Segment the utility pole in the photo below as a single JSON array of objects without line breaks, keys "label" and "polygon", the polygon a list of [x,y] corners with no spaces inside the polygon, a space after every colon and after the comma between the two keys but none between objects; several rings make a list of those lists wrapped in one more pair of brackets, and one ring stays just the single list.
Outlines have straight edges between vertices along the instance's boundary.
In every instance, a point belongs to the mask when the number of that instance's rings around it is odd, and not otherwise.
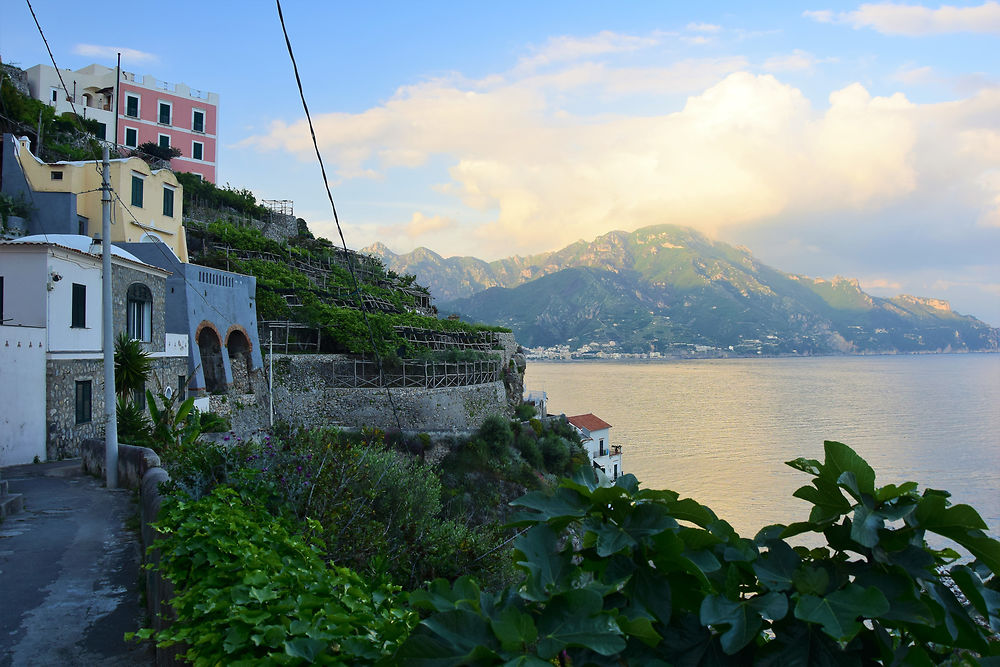
[{"label": "utility pole", "polygon": [[116,76],[116,81],[114,91],[114,99],[112,105],[112,109],[115,115],[114,142],[116,154],[118,154],[119,110],[119,104],[120,90],[119,90],[121,75],[121,55],[120,51],[117,55]]},{"label": "utility pole", "polygon": [[102,163],[102,296],[105,426],[105,472],[107,488],[118,488],[118,451],[115,380],[114,373],[114,352],[112,288],[111,233],[111,199],[109,150],[106,143],[103,148]]},{"label": "utility pole", "polygon": [[269,416],[269,424],[273,432],[273,415],[274,417],[273,408],[273,329],[269,327],[269,351],[268,360],[269,368],[268,372]]}]

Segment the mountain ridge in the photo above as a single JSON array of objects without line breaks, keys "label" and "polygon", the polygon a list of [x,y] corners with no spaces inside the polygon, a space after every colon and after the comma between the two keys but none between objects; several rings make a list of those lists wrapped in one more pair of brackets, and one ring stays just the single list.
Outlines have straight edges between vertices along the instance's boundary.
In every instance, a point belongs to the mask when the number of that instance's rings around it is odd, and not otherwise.
[{"label": "mountain ridge", "polygon": [[734,353],[783,354],[854,352],[997,351],[1000,333],[979,320],[955,312],[946,300],[904,294],[886,299],[866,294],[856,279],[838,276],[831,279],[786,273],[760,262],[748,249],[712,240],[694,230],[673,225],[657,225],[628,232],[613,230],[588,242],[578,241],[556,251],[526,256],[514,256],[489,262],[473,257],[444,257],[424,247],[398,256],[380,243],[363,251],[379,256],[394,272],[415,274],[441,302],[440,311],[452,310],[470,318],[512,327],[521,343],[530,346],[562,345],[572,340],[585,344],[610,344],[625,352],[672,352],[692,346]]}]

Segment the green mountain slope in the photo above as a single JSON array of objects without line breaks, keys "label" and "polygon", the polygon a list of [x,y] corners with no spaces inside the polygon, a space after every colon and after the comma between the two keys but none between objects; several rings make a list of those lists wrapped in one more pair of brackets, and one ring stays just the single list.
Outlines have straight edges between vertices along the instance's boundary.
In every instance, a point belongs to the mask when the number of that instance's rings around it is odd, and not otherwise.
[{"label": "green mountain slope", "polygon": [[513,328],[523,345],[538,346],[613,342],[623,352],[672,352],[697,346],[703,353],[715,348],[734,353],[796,353],[997,350],[999,331],[971,317],[955,314],[944,301],[907,296],[884,299],[865,294],[856,281],[839,277],[829,280],[787,274],[757,261],[748,250],[708,239],[692,229],[662,224],[628,233],[615,230],[588,243],[580,241],[555,252],[488,262],[468,257],[446,259],[424,248],[405,255],[395,255],[382,246],[366,249],[398,272],[414,273],[441,301],[440,310]]}]

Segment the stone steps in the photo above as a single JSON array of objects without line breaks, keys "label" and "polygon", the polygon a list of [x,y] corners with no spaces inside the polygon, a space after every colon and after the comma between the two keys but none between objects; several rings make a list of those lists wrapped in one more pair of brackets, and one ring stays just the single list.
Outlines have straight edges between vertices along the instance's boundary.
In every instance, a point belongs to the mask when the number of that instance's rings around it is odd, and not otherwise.
[{"label": "stone steps", "polygon": [[8,482],[5,480],[0,480],[0,521],[2,521],[9,515],[15,514],[19,512],[23,509],[23,498],[21,494],[10,494],[8,488]]}]

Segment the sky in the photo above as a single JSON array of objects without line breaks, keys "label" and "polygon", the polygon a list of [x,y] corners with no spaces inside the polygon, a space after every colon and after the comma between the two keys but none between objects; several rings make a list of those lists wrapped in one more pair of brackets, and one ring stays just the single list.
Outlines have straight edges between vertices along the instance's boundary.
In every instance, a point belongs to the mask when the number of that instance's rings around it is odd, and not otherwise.
[{"label": "sky", "polygon": [[[893,3],[587,2],[286,2],[282,8],[344,235],[353,249],[380,241],[399,254],[423,245],[445,256],[470,254],[487,260],[554,250],[608,232],[665,223],[691,226],[718,240],[747,247],[762,261],[784,271],[818,277],[848,276],[877,297],[910,294],[949,300],[954,309],[1000,327],[1000,1],[941,4]],[[77,2],[32,1],[59,67],[77,69],[94,62],[112,66],[120,50],[125,70],[220,93],[218,184],[251,189],[260,199],[290,199],[315,234],[338,239],[274,3],[136,3],[127,12],[99,13]],[[0,27],[0,58],[26,68],[50,60],[25,2],[8,0]]]}]

